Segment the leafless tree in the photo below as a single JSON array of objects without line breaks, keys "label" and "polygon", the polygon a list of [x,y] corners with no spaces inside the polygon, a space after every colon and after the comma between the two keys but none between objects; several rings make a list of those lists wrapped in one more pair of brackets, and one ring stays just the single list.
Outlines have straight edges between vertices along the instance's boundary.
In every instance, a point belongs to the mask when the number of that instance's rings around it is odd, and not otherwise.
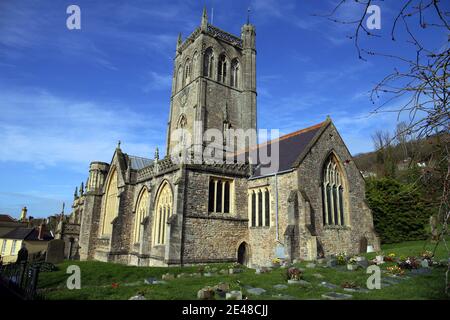
[{"label": "leafless tree", "polygon": [[407,159],[408,157],[408,148],[407,144],[409,140],[409,136],[408,132],[409,132],[407,123],[403,121],[399,123],[398,123],[396,128],[395,137],[403,152],[403,159]]},{"label": "leafless tree", "polygon": [[[448,1],[432,0],[410,0],[394,1],[399,5],[390,21],[383,20],[383,28],[390,27],[389,39],[383,39],[391,42],[391,47],[395,49],[396,45],[406,42],[410,49],[398,54],[399,50],[393,52],[380,52],[376,50],[365,48],[371,39],[383,37],[381,33],[369,29],[366,23],[372,5],[387,6],[387,2],[372,0],[339,0],[330,12],[321,16],[335,23],[343,25],[355,25],[349,38],[353,40],[356,49],[356,53],[359,58],[365,60],[370,57],[381,57],[394,60],[396,67],[390,71],[376,84],[371,92],[370,99],[374,106],[372,114],[383,112],[393,112],[398,114],[398,119],[406,115],[408,120],[402,128],[401,132],[406,132],[418,139],[423,139],[435,135],[443,137],[442,145],[437,149],[435,156],[436,165],[432,169],[442,176],[442,192],[439,201],[439,219],[442,224],[441,234],[440,238],[450,255],[450,251],[445,238],[448,233],[448,224],[450,213],[449,199],[450,163],[450,152],[449,139],[450,125],[449,94],[449,74],[450,52],[448,43],[450,27],[449,19],[450,15],[450,6]],[[341,19],[339,13],[349,5],[356,6],[359,14],[356,19]],[[442,44],[431,44],[426,37],[428,30],[441,34],[448,39]],[[396,139],[402,139],[397,131]],[[447,280],[446,285],[447,294],[449,285]]]}]

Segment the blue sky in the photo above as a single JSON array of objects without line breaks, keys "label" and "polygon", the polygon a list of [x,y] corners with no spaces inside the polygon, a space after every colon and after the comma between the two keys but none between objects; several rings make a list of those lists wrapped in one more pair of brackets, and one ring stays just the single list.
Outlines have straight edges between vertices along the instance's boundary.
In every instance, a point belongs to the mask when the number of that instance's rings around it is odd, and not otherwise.
[{"label": "blue sky", "polygon": [[[377,129],[394,129],[397,119],[395,114],[368,115],[373,108],[367,93],[395,65],[385,59],[372,58],[367,61],[359,60],[352,41],[346,37],[353,30],[352,26],[336,24],[312,14],[329,12],[336,1],[253,0],[219,1],[215,0],[139,1],[48,0],[44,1],[4,0],[0,2],[0,137],[2,144],[0,155],[0,212],[18,216],[22,206],[27,205],[31,216],[45,216],[59,212],[63,201],[70,208],[75,186],[86,180],[90,161],[110,161],[118,140],[122,140],[122,150],[127,153],[152,158],[156,146],[164,150],[174,54],[178,32],[186,37],[199,25],[203,6],[214,7],[214,25],[238,35],[247,15],[247,8],[251,6],[251,20],[257,31],[258,128],[276,128],[286,133],[320,122],[330,115],[353,154],[372,150],[371,134]],[[362,40],[366,47],[408,53],[408,43],[388,41],[384,38]],[[379,2],[382,12],[382,29],[375,32],[385,36],[389,33],[392,15],[400,1]],[[81,7],[81,30],[67,30],[66,25],[66,9],[71,3]],[[430,30],[424,37],[431,46],[443,46],[447,36]],[[352,4],[339,11],[339,17],[352,18],[361,13],[361,7]]]}]

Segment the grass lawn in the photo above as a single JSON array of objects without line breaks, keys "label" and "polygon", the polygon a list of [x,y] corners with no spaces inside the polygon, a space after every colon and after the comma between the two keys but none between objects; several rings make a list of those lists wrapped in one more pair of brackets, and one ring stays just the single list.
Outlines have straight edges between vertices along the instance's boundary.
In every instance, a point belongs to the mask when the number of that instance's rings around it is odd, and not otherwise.
[{"label": "grass lawn", "polygon": [[[289,285],[287,289],[277,291],[273,286],[277,284],[287,284],[285,276],[286,269],[275,269],[268,273],[257,275],[254,269],[244,269],[243,273],[228,275],[218,275],[210,277],[183,277],[168,281],[164,284],[146,285],[143,280],[150,277],[160,279],[163,274],[168,272],[176,275],[182,273],[198,273],[199,266],[187,267],[137,267],[91,261],[66,261],[58,266],[58,272],[41,272],[38,285],[39,291],[46,299],[127,299],[142,291],[147,299],[196,299],[197,291],[206,286],[214,286],[221,282],[229,283],[233,291],[239,289],[238,279],[242,286],[248,285],[254,287],[262,288],[267,291],[259,296],[249,295],[249,299],[278,299],[276,295],[283,295],[293,297],[297,299],[320,299],[322,294],[334,291],[346,293],[340,286],[343,282],[352,281],[364,289],[369,275],[363,270],[347,271],[345,267],[339,268],[326,268],[318,265],[314,268],[306,268],[306,262],[298,263],[299,267],[305,268],[304,278],[312,286],[304,288],[297,285]],[[354,299],[449,299],[444,292],[446,267],[434,267],[431,273],[423,275],[411,276],[406,272],[407,278],[400,283],[365,293],[351,293]],[[432,250],[431,244],[424,248],[424,241],[412,241],[398,244],[386,245],[382,248],[385,254],[394,253],[398,256],[418,256],[425,249]],[[66,288],[66,282],[69,275],[65,273],[68,266],[74,264],[80,266],[81,272],[81,290],[70,290]],[[445,248],[440,244],[436,253],[436,260],[447,258]],[[319,286],[322,281],[337,285],[338,289],[329,289]],[[229,264],[210,264],[210,268],[228,269]],[[321,274],[324,279],[317,279],[314,274]],[[382,265],[383,270],[391,264],[387,263]],[[365,255],[369,258],[373,258],[375,253]],[[383,273],[382,278],[388,276]]]}]

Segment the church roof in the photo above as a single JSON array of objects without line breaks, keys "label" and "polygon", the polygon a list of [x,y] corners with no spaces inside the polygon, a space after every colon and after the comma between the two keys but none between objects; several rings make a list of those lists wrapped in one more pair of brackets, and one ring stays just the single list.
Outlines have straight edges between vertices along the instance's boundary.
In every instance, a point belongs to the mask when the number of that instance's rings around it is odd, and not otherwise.
[{"label": "church roof", "polygon": [[[290,170],[297,166],[302,159],[301,158],[311,147],[315,140],[315,137],[330,123],[330,119],[307,128],[302,129],[280,137],[276,139],[258,145],[257,150],[262,152],[260,153],[271,158],[272,149],[277,148],[279,149],[279,162],[278,166],[272,164],[265,165],[260,163],[260,158],[251,179],[283,172]],[[267,147],[267,151],[263,149]]]},{"label": "church roof", "polygon": [[153,160],[141,157],[128,155],[128,156],[130,160],[132,170],[133,169],[138,170],[150,165],[153,163]]}]

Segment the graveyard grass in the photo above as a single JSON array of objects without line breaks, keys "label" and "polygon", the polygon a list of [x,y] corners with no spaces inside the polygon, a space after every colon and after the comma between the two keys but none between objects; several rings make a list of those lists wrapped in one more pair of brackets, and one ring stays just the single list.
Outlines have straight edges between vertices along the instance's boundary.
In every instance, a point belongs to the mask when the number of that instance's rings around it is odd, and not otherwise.
[{"label": "graveyard grass", "polygon": [[[165,284],[146,285],[143,280],[152,277],[161,280],[161,276],[168,272],[175,275],[182,273],[198,273],[199,266],[161,268],[155,267],[138,267],[92,261],[66,261],[58,266],[58,272],[41,272],[38,285],[39,292],[44,299],[105,299],[109,300],[120,299],[128,299],[140,292],[148,299],[168,300],[181,299],[185,300],[197,299],[197,291],[207,286],[213,287],[221,282],[229,283],[232,290],[239,290],[240,286],[248,285],[254,287],[262,288],[267,291],[259,296],[248,295],[250,300],[278,299],[276,295],[290,296],[296,299],[321,299],[322,294],[333,292],[345,293],[353,295],[353,299],[387,299],[392,300],[403,299],[450,299],[444,292],[446,267],[433,267],[431,273],[409,277],[398,284],[365,293],[346,292],[340,287],[342,283],[349,281],[355,282],[360,288],[366,288],[366,281],[369,275],[364,270],[352,271],[347,271],[345,265],[341,268],[322,268],[319,264],[314,268],[305,268],[307,262],[303,262],[296,265],[305,269],[304,280],[311,282],[311,287],[302,287],[298,285],[290,285],[284,290],[276,290],[273,286],[277,284],[287,284],[285,275],[286,269],[275,269],[268,273],[257,275],[254,269],[246,269],[241,273],[229,275],[218,274],[211,277],[184,277],[170,280]],[[385,245],[381,248],[385,254],[394,253],[398,256],[418,256],[425,250],[431,250],[434,245],[430,244],[424,247],[425,241],[412,241],[397,244]],[[74,264],[80,266],[81,272],[81,290],[69,290],[66,286],[66,282],[69,275],[66,271],[67,267]],[[436,260],[448,258],[444,247],[441,242],[436,252]],[[319,286],[322,281],[337,285],[338,289],[329,289]],[[210,264],[210,268],[227,269],[231,264]],[[368,259],[374,258],[375,253],[366,254]],[[322,274],[323,279],[317,279],[314,274]],[[382,271],[391,264],[387,263],[382,265]],[[246,289],[242,289],[244,295],[247,295]],[[386,276],[383,272],[382,278]]]}]

